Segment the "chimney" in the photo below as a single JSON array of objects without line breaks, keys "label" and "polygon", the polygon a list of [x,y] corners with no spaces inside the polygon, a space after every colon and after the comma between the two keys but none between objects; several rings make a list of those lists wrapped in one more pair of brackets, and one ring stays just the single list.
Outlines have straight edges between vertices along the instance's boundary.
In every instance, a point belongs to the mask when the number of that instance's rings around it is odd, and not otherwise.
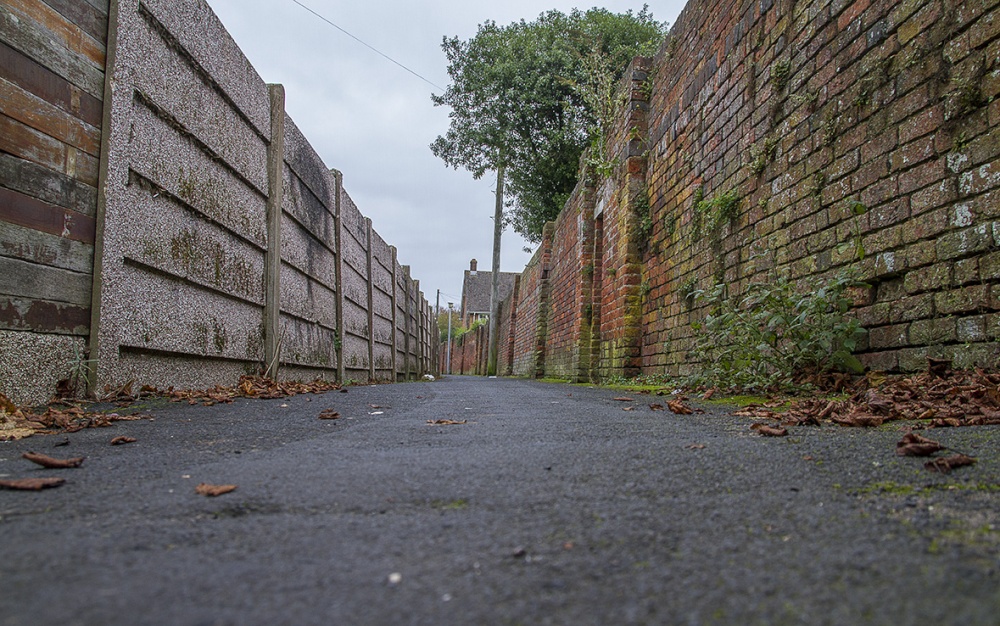
[{"label": "chimney", "polygon": [[477,261],[476,259],[472,259],[470,263],[470,273],[476,274],[477,270]]}]

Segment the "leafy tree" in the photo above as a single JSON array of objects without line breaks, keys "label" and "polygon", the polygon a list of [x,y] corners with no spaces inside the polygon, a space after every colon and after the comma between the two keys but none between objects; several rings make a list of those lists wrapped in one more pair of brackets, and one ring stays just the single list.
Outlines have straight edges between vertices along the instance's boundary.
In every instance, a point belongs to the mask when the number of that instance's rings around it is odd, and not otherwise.
[{"label": "leafy tree", "polygon": [[545,222],[555,218],[576,185],[582,151],[606,131],[606,112],[599,110],[599,93],[608,90],[597,83],[618,82],[632,57],[653,52],[665,36],[666,25],[655,21],[646,6],[637,15],[630,12],[618,14],[597,8],[584,12],[575,10],[567,15],[553,9],[531,22],[521,21],[502,27],[491,21],[481,24],[476,35],[467,41],[446,37],[442,44],[452,82],[444,94],[431,96],[435,104],[451,107],[449,130],[433,142],[430,149],[450,166],[465,168],[478,179],[490,171],[498,171],[498,198],[506,199],[511,210],[504,219],[529,240],[538,241]]}]

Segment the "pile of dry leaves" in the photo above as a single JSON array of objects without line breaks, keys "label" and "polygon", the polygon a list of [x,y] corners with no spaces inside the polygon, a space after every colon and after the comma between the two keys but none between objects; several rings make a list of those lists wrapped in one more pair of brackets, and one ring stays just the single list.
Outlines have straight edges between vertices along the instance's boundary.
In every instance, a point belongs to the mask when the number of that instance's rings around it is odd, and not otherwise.
[{"label": "pile of dry leaves", "polygon": [[36,433],[74,432],[87,428],[109,426],[116,421],[133,421],[143,418],[139,416],[122,415],[115,413],[89,412],[77,405],[69,405],[58,402],[51,403],[42,414],[36,413],[26,408],[18,408],[4,395],[0,393],[0,441],[6,441],[20,439]]},{"label": "pile of dry leaves", "polygon": [[[126,407],[139,400],[154,398],[165,398],[172,402],[184,402],[209,406],[220,403],[230,403],[237,398],[277,399],[307,393],[321,393],[342,388],[339,384],[318,380],[308,383],[275,381],[267,378],[252,376],[242,376],[237,386],[218,386],[204,390],[160,390],[154,387],[144,386],[135,391],[132,381],[118,388],[106,388],[99,400],[103,402],[112,402],[121,407]],[[86,428],[110,426],[113,422],[143,419],[145,416],[86,411],[81,403],[72,403],[58,399],[52,401],[41,414],[26,408],[19,408],[5,396],[0,393],[0,441],[20,439],[36,433],[75,432]]]},{"label": "pile of dry leaves", "polygon": [[237,398],[276,399],[308,393],[318,394],[333,390],[342,389],[340,384],[318,379],[307,383],[295,381],[276,381],[266,377],[243,375],[236,386],[218,386],[203,390],[176,390],[172,387],[162,390],[148,386],[141,387],[137,392],[133,391],[133,383],[129,383],[118,389],[106,388],[102,400],[128,404],[143,398],[158,397],[166,398],[173,402],[187,401],[190,405],[199,404],[210,406],[220,403],[231,403]]},{"label": "pile of dry leaves", "polygon": [[777,419],[784,425],[817,425],[825,421],[852,427],[876,427],[892,421],[930,420],[923,427],[931,428],[991,425],[1000,425],[1000,374],[986,372],[980,369],[972,371],[951,371],[949,362],[933,360],[927,371],[910,377],[888,377],[882,374],[873,373],[855,382],[852,395],[842,400],[804,399],[793,402],[787,410],[778,411],[779,402],[769,405],[751,405],[736,413],[744,416]]},{"label": "pile of dry leaves", "polygon": [[[825,422],[850,427],[877,427],[892,421],[907,421],[918,422],[908,426],[910,431],[897,445],[897,453],[903,456],[929,456],[947,449],[939,443],[911,431],[939,428],[992,425],[1000,425],[1000,374],[977,369],[973,371],[952,371],[950,361],[930,359],[928,369],[923,373],[906,377],[890,377],[875,372],[856,381],[850,388],[852,395],[842,400],[806,399],[795,401],[786,410],[778,410],[782,403],[776,402],[763,405],[750,405],[735,413],[742,416],[777,421],[778,425],[759,422],[752,425],[752,429],[765,436],[783,436],[788,434],[785,426],[819,425]],[[946,473],[956,467],[973,464],[976,460],[961,453],[946,457],[939,457],[925,464],[928,469]]]}]

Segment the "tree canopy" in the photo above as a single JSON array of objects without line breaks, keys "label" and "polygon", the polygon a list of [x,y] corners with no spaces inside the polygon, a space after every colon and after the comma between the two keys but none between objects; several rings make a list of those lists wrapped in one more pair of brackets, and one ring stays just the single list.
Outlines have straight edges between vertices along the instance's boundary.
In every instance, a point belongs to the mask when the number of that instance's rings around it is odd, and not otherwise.
[{"label": "tree canopy", "polygon": [[574,10],[567,15],[553,9],[529,23],[523,20],[501,27],[491,20],[479,26],[477,34],[467,41],[445,37],[442,44],[452,82],[443,94],[431,96],[436,105],[451,107],[449,130],[430,145],[433,152],[449,166],[466,168],[477,179],[489,171],[504,170],[508,181],[505,194],[510,209],[504,219],[530,241],[539,241],[544,223],[556,217],[577,183],[581,153],[604,128],[593,95],[601,78],[594,67],[613,68],[611,79],[618,81],[634,55],[654,53],[666,34],[666,25],[655,21],[646,6],[639,12],[612,13],[604,9]]}]

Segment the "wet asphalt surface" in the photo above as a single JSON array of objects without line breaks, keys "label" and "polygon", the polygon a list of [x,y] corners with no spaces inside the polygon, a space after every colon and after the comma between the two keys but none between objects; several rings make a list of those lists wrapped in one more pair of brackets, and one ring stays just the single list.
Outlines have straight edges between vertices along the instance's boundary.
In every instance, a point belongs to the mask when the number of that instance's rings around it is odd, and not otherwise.
[{"label": "wet asphalt surface", "polygon": [[[615,401],[622,391],[517,380],[452,377],[432,383],[414,383],[208,407],[161,403],[149,411],[155,419],[0,444],[0,475],[12,478],[62,475],[65,486],[37,493],[0,491],[0,625],[153,624],[1000,624],[1000,428],[934,430],[936,440],[979,458],[979,464],[943,476],[926,471],[921,460],[895,457],[899,425],[864,431],[831,426],[795,428],[787,439],[760,437],[726,407],[701,405],[708,412],[684,417],[648,408],[663,398],[631,394],[633,402]],[[60,457],[87,456],[81,469],[38,470],[19,456],[28,449]],[[212,499],[194,494],[198,482],[237,484],[237,491]],[[334,422],[316,418],[327,407],[343,414]],[[135,437],[133,445],[109,446],[117,434]],[[442,426],[426,423],[440,418],[468,423]]]}]

